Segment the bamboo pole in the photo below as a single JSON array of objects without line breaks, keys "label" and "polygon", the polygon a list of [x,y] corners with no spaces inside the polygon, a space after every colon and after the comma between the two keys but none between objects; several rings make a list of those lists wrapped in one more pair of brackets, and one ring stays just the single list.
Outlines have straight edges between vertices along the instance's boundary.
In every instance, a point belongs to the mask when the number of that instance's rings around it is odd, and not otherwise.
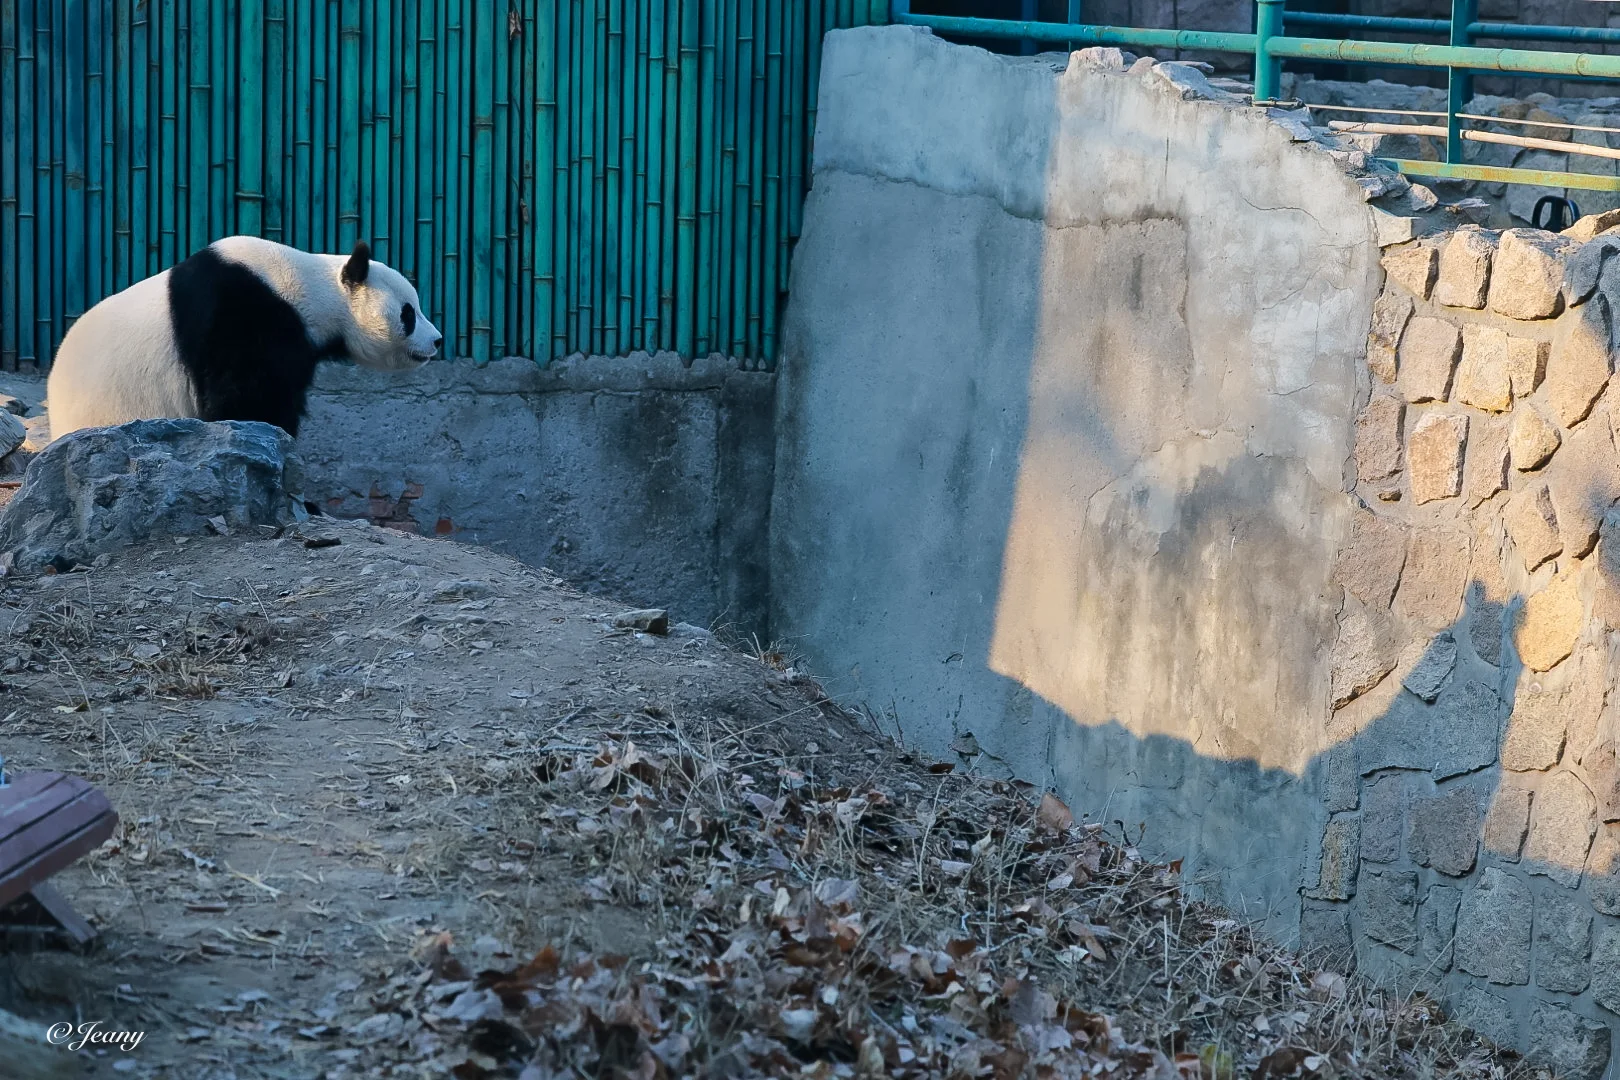
[{"label": "bamboo pole", "polygon": [[777,5],[770,20],[766,44],[766,143],[763,227],[761,237],[762,261],[761,313],[762,330],[758,361],[768,369],[774,359],[779,278],[778,270],[782,243],[780,232],[782,223],[781,202],[785,169],[783,135],[787,125],[783,116],[783,70],[784,5]]},{"label": "bamboo pole", "polygon": [[181,203],[187,214],[186,231],[179,249],[187,256],[207,243],[208,223],[208,142],[210,132],[209,115],[209,5],[207,0],[191,0],[187,28],[190,64],[189,105],[183,152],[187,162],[187,188]]},{"label": "bamboo pole", "polygon": [[84,214],[82,226],[84,237],[80,273],[70,273],[69,281],[79,277],[80,307],[67,313],[70,323],[109,291],[104,283],[110,280],[108,255],[104,241],[108,233],[106,216],[108,172],[102,164],[107,142],[106,128],[113,115],[105,97],[109,81],[104,67],[103,28],[106,0],[95,0],[84,7],[84,71],[79,90],[84,96],[83,170]]},{"label": "bamboo pole", "polygon": [[490,360],[491,338],[492,204],[492,170],[494,109],[493,18],[495,7],[493,0],[479,0],[472,8],[471,37],[474,55],[470,75],[472,83],[471,206],[471,229],[466,254],[469,276],[471,311],[471,356],[476,364],[485,364]]},{"label": "bamboo pole", "polygon": [[267,236],[279,242],[291,243],[291,215],[287,197],[292,171],[294,109],[292,104],[291,53],[288,43],[288,16],[294,0],[266,0],[266,66],[265,73],[269,116],[263,217]]},{"label": "bamboo pole", "polygon": [[623,62],[623,18],[624,0],[609,0],[603,5],[604,51],[605,64],[602,75],[604,103],[602,158],[603,189],[601,262],[602,266],[602,342],[600,350],[604,355],[618,355],[622,352],[620,342],[620,240],[623,131],[622,114],[625,97],[622,84]]},{"label": "bamboo pole", "polygon": [[513,183],[510,169],[513,133],[511,52],[512,44],[507,6],[510,0],[500,0],[494,6],[490,31],[492,36],[494,101],[491,115],[493,147],[491,161],[491,229],[490,326],[491,358],[498,358],[512,354],[508,328],[513,270],[514,243],[512,239],[511,218]]},{"label": "bamboo pole", "polygon": [[16,0],[0,0],[0,370],[15,370],[18,365],[18,281],[23,269],[17,257],[19,224],[18,173],[19,166],[18,139],[20,125],[18,87],[18,35],[21,29]]},{"label": "bamboo pole", "polygon": [[557,69],[556,0],[537,0],[530,45],[535,65],[535,114],[534,173],[536,197],[531,203],[534,274],[533,320],[530,332],[534,359],[543,366],[555,356],[553,344],[555,291],[554,233],[556,208],[559,194],[556,185],[558,111],[556,79]]},{"label": "bamboo pole", "polygon": [[738,21],[734,97],[736,119],[735,170],[732,184],[734,225],[728,257],[731,263],[732,291],[731,339],[727,352],[741,361],[748,356],[749,285],[748,256],[751,235],[749,219],[755,112],[753,108],[753,78],[752,61],[755,27],[756,0],[737,0]]},{"label": "bamboo pole", "polygon": [[599,210],[605,184],[601,160],[600,135],[603,107],[602,62],[605,49],[603,15],[600,5],[612,0],[584,0],[579,30],[582,40],[581,95],[581,211],[577,243],[579,248],[581,287],[579,339],[577,346],[583,352],[598,354],[602,352],[603,305],[600,266],[594,257],[601,249],[602,216]]},{"label": "bamboo pole", "polygon": [[791,70],[788,81],[790,96],[787,106],[789,153],[788,179],[784,192],[786,208],[785,231],[788,242],[784,244],[781,278],[785,286],[789,279],[789,255],[794,240],[801,234],[803,202],[808,188],[805,171],[807,152],[805,119],[808,102],[806,81],[808,55],[813,39],[808,33],[806,0],[791,0],[791,39],[788,50],[791,61]]},{"label": "bamboo pole", "polygon": [[357,236],[370,244],[374,257],[385,258],[387,245],[387,226],[379,216],[376,198],[376,183],[380,173],[377,157],[377,119],[382,110],[380,103],[387,86],[379,80],[378,66],[382,61],[382,49],[378,48],[377,0],[360,0],[358,44],[359,65],[356,75],[359,100],[359,132],[346,136],[357,140],[357,167],[358,187]]},{"label": "bamboo pole", "polygon": [[677,350],[675,308],[677,296],[680,166],[680,68],[682,3],[675,3],[664,23],[664,88],[662,205],[660,246],[661,254],[659,300],[659,345],[664,350]]},{"label": "bamboo pole", "polygon": [[[1462,140],[1575,154],[1620,161],[1620,149],[1588,144],[1538,138],[1471,129],[1461,130]],[[1448,130],[1443,126],[1349,121],[1329,121],[1330,129],[1346,133],[1415,135],[1445,138]]]},{"label": "bamboo pole", "polygon": [[654,2],[650,6],[647,60],[647,124],[642,136],[647,144],[645,223],[641,263],[644,279],[642,320],[644,327],[644,347],[650,354],[660,349],[661,282],[664,191],[664,73],[666,32],[665,3]]},{"label": "bamboo pole", "polygon": [[694,167],[697,171],[697,222],[694,276],[696,318],[694,356],[704,356],[711,352],[715,329],[714,285],[715,223],[714,192],[715,158],[718,142],[713,136],[715,124],[716,62],[718,0],[702,0],[699,33],[698,75],[699,113],[695,131],[696,141]]},{"label": "bamboo pole", "polygon": [[653,0],[630,0],[627,24],[631,35],[626,44],[626,66],[631,105],[628,121],[633,135],[626,167],[629,171],[629,192],[624,229],[627,254],[621,271],[627,284],[628,306],[623,318],[628,328],[628,349],[637,351],[645,349],[645,327],[642,315],[645,305],[645,276],[640,270],[640,256],[645,244],[647,181],[646,167],[648,111],[647,49],[649,17],[647,8]]},{"label": "bamboo pole", "polygon": [[577,113],[574,104],[577,94],[573,87],[573,10],[577,0],[552,0],[556,17],[556,28],[553,35],[555,76],[555,149],[553,158],[552,315],[552,337],[549,356],[552,360],[566,355],[574,313],[573,290],[573,262],[570,257],[574,164],[573,160],[574,130]]},{"label": "bamboo pole", "polygon": [[238,67],[235,108],[241,135],[237,151],[240,181],[236,191],[236,229],[250,235],[261,235],[264,226],[263,208],[266,141],[275,125],[267,114],[272,97],[264,92],[270,75],[265,60],[271,59],[267,37],[265,0],[240,0],[239,23],[242,59]]},{"label": "bamboo pole", "polygon": [[716,178],[717,198],[717,251],[713,264],[716,294],[716,324],[711,347],[728,356],[733,353],[735,251],[736,247],[735,187],[737,171],[737,127],[738,37],[739,31],[738,0],[722,0],[722,15],[718,132],[714,134],[719,150]]},{"label": "bamboo pole", "polygon": [[750,110],[754,118],[754,132],[749,149],[749,220],[747,238],[748,273],[746,358],[751,367],[762,355],[763,260],[765,248],[763,202],[765,179],[765,153],[770,119],[766,109],[766,58],[769,0],[755,0],[755,22],[752,49],[752,102]]},{"label": "bamboo pole", "polygon": [[512,108],[513,126],[512,209],[508,220],[516,275],[508,285],[513,307],[509,319],[510,354],[538,360],[539,355],[534,342],[534,232],[535,184],[536,56],[534,48],[534,0],[511,0],[516,26],[514,61],[518,69]]},{"label": "bamboo pole", "polygon": [[463,319],[464,267],[460,260],[460,246],[463,240],[464,213],[462,183],[465,172],[464,144],[468,117],[463,105],[462,90],[465,84],[464,67],[464,32],[459,0],[443,0],[446,21],[445,32],[446,63],[443,84],[447,90],[443,157],[445,162],[446,180],[441,251],[444,265],[445,326],[441,327],[451,356],[471,356],[469,328]]},{"label": "bamboo pole", "polygon": [[[146,9],[143,4],[140,23],[135,21],[134,0],[116,0],[114,7],[114,81],[113,104],[115,119],[113,143],[112,190],[112,254],[113,270],[109,292],[121,291],[132,281],[132,224],[137,154],[145,169],[144,116],[146,71],[144,64],[137,65],[134,54],[136,36],[145,32]],[[4,229],[4,208],[0,205],[0,234]],[[0,251],[9,249],[0,238]],[[0,184],[5,170],[0,166]],[[4,88],[0,88],[0,98],[5,96]]]},{"label": "bamboo pole", "polygon": [[35,104],[43,111],[36,132],[37,151],[36,158],[38,253],[40,258],[37,278],[41,292],[41,303],[35,314],[36,350],[41,361],[48,363],[53,354],[53,311],[59,310],[60,296],[56,267],[60,260],[58,215],[53,196],[60,188],[53,174],[59,140],[56,129],[62,115],[58,68],[60,64],[59,39],[54,30],[63,25],[59,15],[59,0],[54,3],[42,0],[38,13],[37,66],[39,83]]},{"label": "bamboo pole", "polygon": [[[85,310],[86,262],[86,90],[85,0],[66,0],[65,20],[57,24],[62,28],[64,48],[60,56],[66,77],[65,93],[58,100],[64,123],[63,159],[65,163],[65,183],[56,188],[62,199],[62,234],[57,272],[63,275],[62,307],[53,312],[58,320],[54,340],[58,342],[65,328]],[[64,272],[69,265],[72,273]]]},{"label": "bamboo pole", "polygon": [[[17,256],[20,267],[38,267],[37,190],[32,168],[36,162],[37,116],[35,108],[38,75],[36,13],[35,0],[15,0],[18,4],[17,37],[17,121],[15,130],[17,206]],[[16,321],[13,330],[16,367],[41,363],[37,351],[34,319],[39,299],[36,287],[37,275],[20,272],[16,277]]]},{"label": "bamboo pole", "polygon": [[676,249],[677,273],[674,285],[676,321],[676,351],[683,359],[692,359],[695,348],[696,213],[699,105],[698,101],[700,0],[682,0],[679,50],[679,175]]},{"label": "bamboo pole", "polygon": [[446,215],[447,165],[445,146],[447,92],[445,88],[446,50],[443,44],[441,11],[444,0],[424,0],[425,13],[423,30],[424,46],[431,55],[431,65],[424,65],[424,79],[431,77],[432,89],[429,127],[422,133],[422,145],[429,153],[428,171],[432,196],[424,234],[426,238],[421,260],[421,272],[430,288],[422,294],[432,312],[432,320],[444,336],[444,349],[447,356],[454,357],[454,340],[445,318],[446,290],[442,274],[443,263],[440,255],[444,246],[444,222]]},{"label": "bamboo pole", "polygon": [[[172,266],[178,259],[181,227],[176,200],[182,190],[185,178],[181,163],[180,139],[181,119],[185,111],[182,74],[186,49],[180,34],[181,9],[177,0],[162,0],[159,10],[159,24],[154,57],[160,68],[159,139],[158,172],[151,185],[151,193],[158,220],[159,238],[157,267]],[[149,262],[148,273],[155,269]],[[166,55],[170,62],[161,62]]]},{"label": "bamboo pole", "polygon": [[229,232],[228,217],[230,209],[228,173],[235,154],[227,135],[230,89],[232,85],[228,73],[228,32],[231,28],[230,13],[216,4],[211,6],[208,23],[207,114],[208,141],[203,173],[207,210],[206,225],[198,246],[207,244]]},{"label": "bamboo pole", "polygon": [[336,132],[338,189],[337,250],[341,253],[351,250],[360,238],[361,220],[361,202],[360,151],[362,146],[361,119],[361,98],[366,82],[361,65],[361,0],[342,0],[339,13],[337,69],[334,73],[334,92],[338,102],[338,122]]}]

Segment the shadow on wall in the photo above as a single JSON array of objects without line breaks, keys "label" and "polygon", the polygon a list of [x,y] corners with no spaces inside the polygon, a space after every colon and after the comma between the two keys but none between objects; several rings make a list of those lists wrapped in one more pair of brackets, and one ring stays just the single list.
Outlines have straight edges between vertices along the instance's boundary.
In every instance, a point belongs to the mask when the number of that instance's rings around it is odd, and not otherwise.
[{"label": "shadow on wall", "polygon": [[[1607,627],[1620,626],[1605,532],[1620,486],[1606,387],[1620,269],[1567,318],[1504,318],[1480,300],[1442,309],[1431,295],[1437,253],[1409,244],[1429,269],[1401,315],[1387,369],[1368,355],[1368,327],[1387,315],[1368,212],[1350,178],[1257,113],[1188,99],[1175,71],[1162,75],[996,58],[891,28],[832,35],[826,54],[815,178],[797,257],[780,388],[773,544],[774,626],[800,645],[833,694],[865,706],[909,742],[1051,785],[1089,818],[1120,823],[1149,850],[1186,857],[1186,874],[1280,939],[1353,951],[1365,969],[1390,981],[1434,989],[1485,1033],[1584,1077],[1603,1073],[1619,997],[1620,811]],[[1529,340],[1533,372],[1520,382],[1503,367],[1512,334]],[[1558,452],[1520,456],[1539,417]]]}]

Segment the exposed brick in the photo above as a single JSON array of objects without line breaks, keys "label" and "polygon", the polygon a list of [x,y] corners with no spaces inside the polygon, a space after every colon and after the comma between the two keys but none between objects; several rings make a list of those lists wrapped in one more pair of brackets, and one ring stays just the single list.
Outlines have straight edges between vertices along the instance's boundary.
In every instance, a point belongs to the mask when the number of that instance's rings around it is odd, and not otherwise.
[{"label": "exposed brick", "polygon": [[1421,417],[1408,435],[1406,455],[1413,500],[1418,504],[1454,497],[1461,493],[1464,452],[1468,437],[1469,419],[1465,414],[1430,412]]},{"label": "exposed brick", "polygon": [[1453,233],[1441,252],[1438,282],[1434,291],[1435,302],[1447,306],[1474,309],[1483,309],[1487,299],[1494,245],[1491,235],[1472,227],[1465,227]]},{"label": "exposed brick", "polygon": [[1447,320],[1420,316],[1410,320],[1399,349],[1399,381],[1407,400],[1414,402],[1444,401],[1448,398],[1456,366],[1462,350],[1462,336],[1458,328]]},{"label": "exposed brick", "polygon": [[1382,256],[1381,263],[1388,277],[1419,298],[1428,299],[1437,276],[1439,264],[1439,248],[1431,243],[1416,242],[1389,249]]}]

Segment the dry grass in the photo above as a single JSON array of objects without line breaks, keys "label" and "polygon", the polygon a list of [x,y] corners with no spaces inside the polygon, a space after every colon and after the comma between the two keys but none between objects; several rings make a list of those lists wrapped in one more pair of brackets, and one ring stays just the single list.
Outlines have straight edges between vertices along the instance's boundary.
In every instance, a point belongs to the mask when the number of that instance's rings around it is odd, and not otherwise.
[{"label": "dry grass", "polygon": [[1525,1067],[1443,1020],[1431,1001],[1391,994],[1265,945],[1225,913],[1185,899],[1177,866],[1159,866],[1037,791],[928,762],[881,738],[796,673],[781,649],[749,641],[730,651],[703,637],[656,639],[615,629],[603,604],[491,554],[360,527],[331,548],[222,539],[127,556],[90,574],[0,585],[1,733],[13,766],[72,769],[106,788],[124,817],[119,836],[61,880],[104,929],[106,949],[88,962],[16,957],[0,1001],[43,1021],[67,1006],[125,1027],[152,1027],[132,1075],[187,1078],[825,1076],[1180,1077],[1504,1077]]}]

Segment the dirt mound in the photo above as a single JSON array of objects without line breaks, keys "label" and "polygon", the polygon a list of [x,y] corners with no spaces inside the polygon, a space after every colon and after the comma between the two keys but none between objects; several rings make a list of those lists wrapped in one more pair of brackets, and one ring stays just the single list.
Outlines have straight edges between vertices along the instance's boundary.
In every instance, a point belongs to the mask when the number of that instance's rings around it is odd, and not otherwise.
[{"label": "dirt mound", "polygon": [[629,1076],[1210,1076],[1502,1075],[1506,1061],[1448,1025],[1424,999],[1387,996],[1259,945],[1229,917],[1182,900],[1177,867],[1155,867],[1038,793],[914,758],[838,709],[776,653],[739,653],[691,626],[660,636],[614,626],[619,608],[493,553],[366,526],[319,522],[276,538],[229,536],[134,547],[92,571],[0,582],[0,748],[11,767],[73,770],[104,787],[124,818],[119,835],[57,881],[105,933],[98,954],[14,956],[0,966],[0,1005],[42,1024],[79,1019],[147,1035],[134,1051],[103,1048],[97,1070],[152,1077]]}]

